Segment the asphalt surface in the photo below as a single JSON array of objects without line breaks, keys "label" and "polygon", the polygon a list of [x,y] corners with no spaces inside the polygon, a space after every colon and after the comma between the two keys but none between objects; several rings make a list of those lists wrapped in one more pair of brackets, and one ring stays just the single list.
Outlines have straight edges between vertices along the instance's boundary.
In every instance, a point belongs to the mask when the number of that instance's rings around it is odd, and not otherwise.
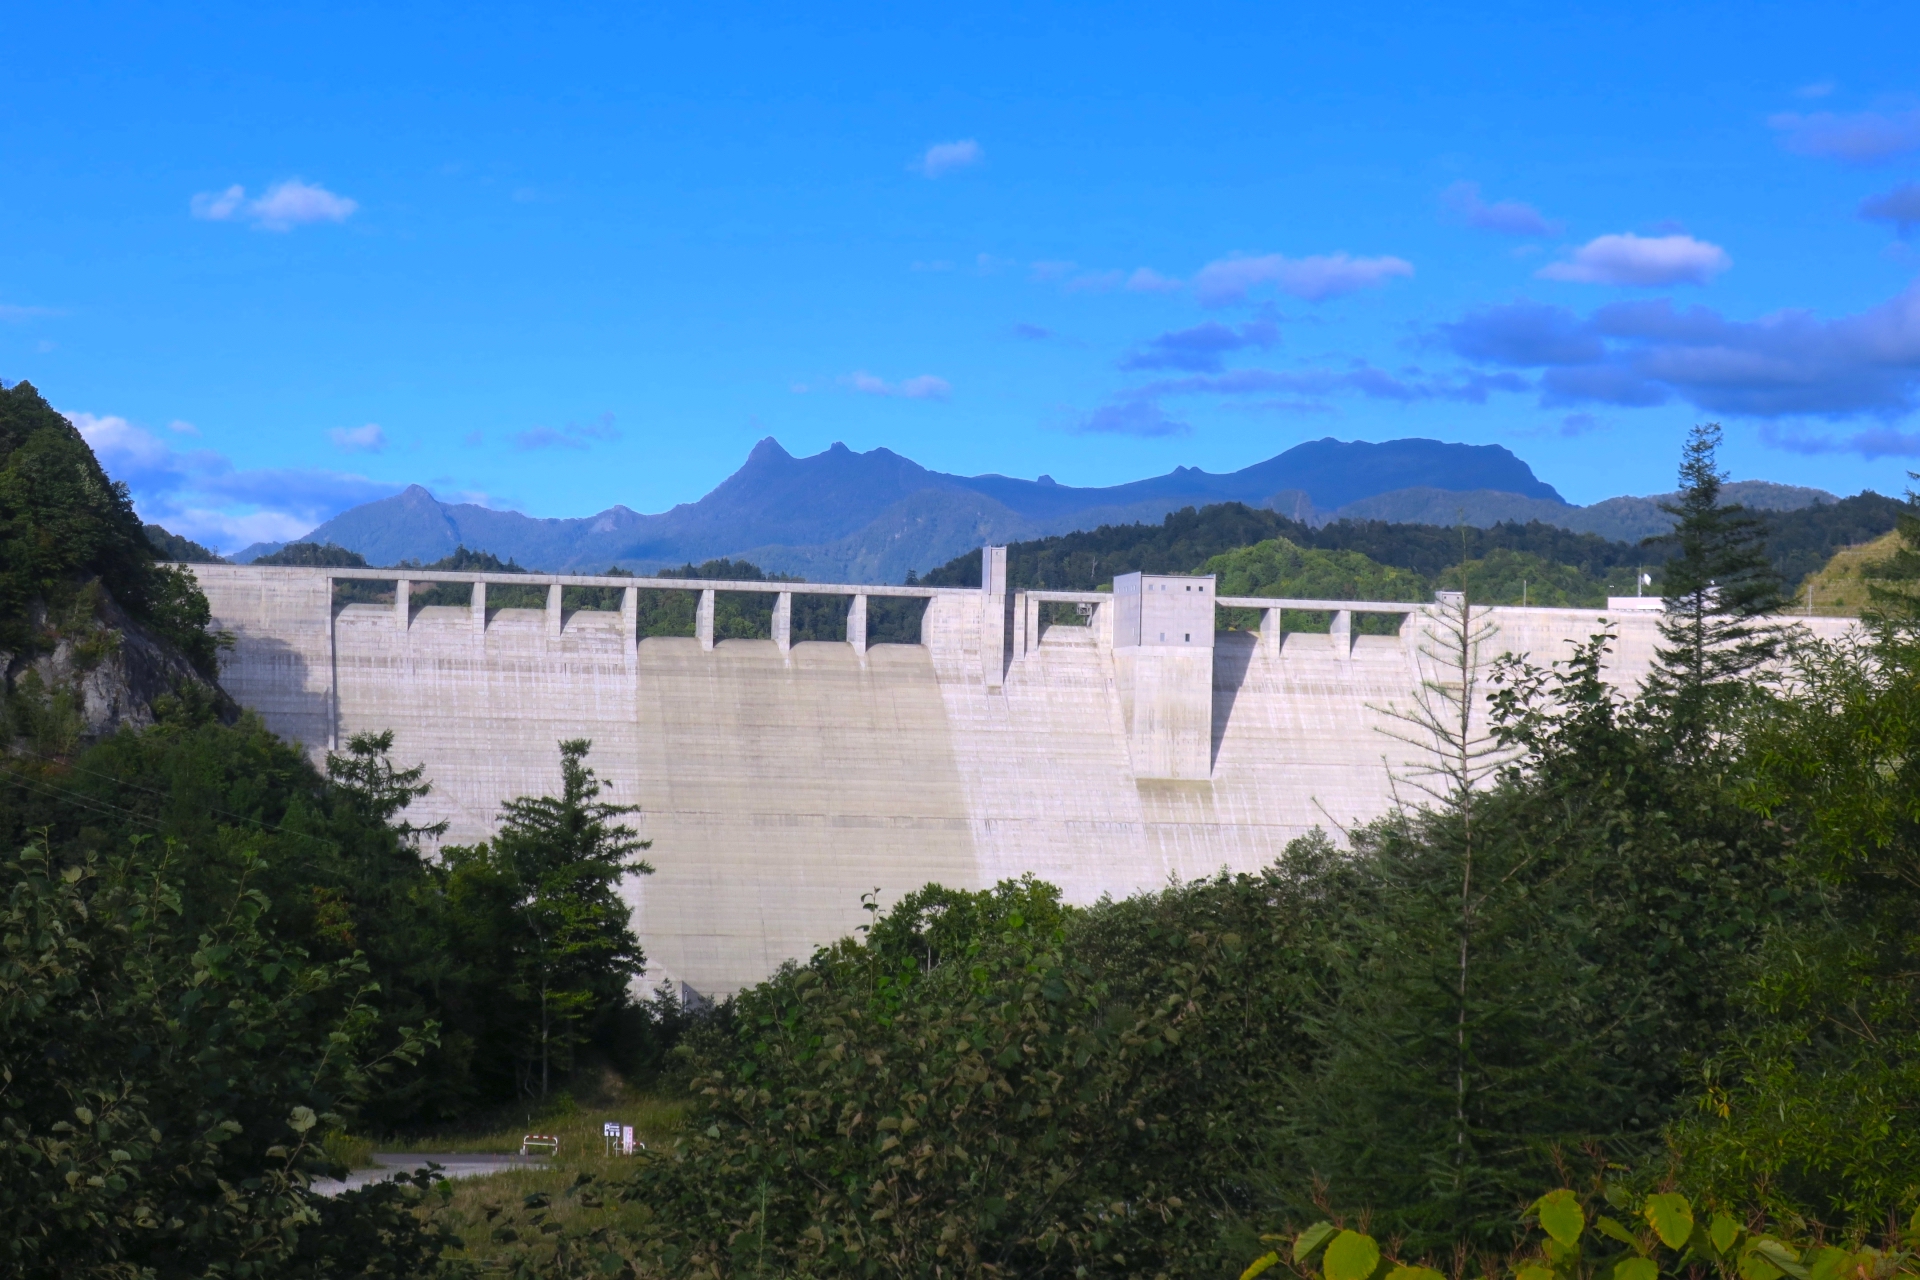
[{"label": "asphalt surface", "polygon": [[324,1195],[337,1194],[390,1178],[396,1174],[425,1169],[430,1162],[441,1166],[440,1171],[447,1179],[480,1176],[518,1168],[542,1168],[549,1163],[545,1157],[531,1156],[461,1153],[408,1153],[404,1154],[376,1153],[371,1157],[375,1167],[352,1171],[345,1180],[317,1179],[312,1183],[314,1192]]}]

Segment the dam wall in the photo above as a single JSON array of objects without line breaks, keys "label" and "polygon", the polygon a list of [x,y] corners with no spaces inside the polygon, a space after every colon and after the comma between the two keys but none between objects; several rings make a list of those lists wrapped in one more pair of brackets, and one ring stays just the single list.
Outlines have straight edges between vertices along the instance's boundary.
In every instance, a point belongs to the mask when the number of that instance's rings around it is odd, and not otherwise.
[{"label": "dam wall", "polygon": [[[414,823],[447,820],[449,844],[487,838],[505,798],[558,791],[560,739],[586,737],[609,800],[634,805],[656,874],[625,882],[653,982],[666,979],[707,995],[726,994],[862,924],[861,894],[878,889],[883,903],[930,881],[971,889],[1031,871],[1081,903],[1267,862],[1315,826],[1333,833],[1383,814],[1393,802],[1389,770],[1418,753],[1381,730],[1429,677],[1438,606],[1286,601],[1335,612],[1330,634],[1280,634],[1281,601],[1215,599],[1212,579],[1128,574],[1112,594],[1008,591],[1003,548],[989,548],[983,589],[893,587],[191,565],[232,648],[223,655],[222,682],[237,700],[319,760],[356,733],[393,730],[396,763],[423,763],[435,789],[407,812]],[[1490,633],[1486,656],[1511,651],[1544,666],[1604,627],[1618,634],[1607,677],[1632,687],[1652,662],[1658,614],[1627,601],[1614,611],[1497,607],[1473,612]],[[638,591],[699,590],[694,637],[636,639]],[[714,639],[714,593],[755,590],[776,595],[770,639]],[[866,644],[866,605],[872,596],[925,598],[920,644]],[[791,594],[845,597],[846,642],[791,642]],[[337,584],[357,579],[395,583],[392,604],[339,604]],[[545,587],[546,609],[488,607],[487,586]],[[564,610],[564,586],[616,588],[620,610]],[[415,607],[412,588],[429,583],[471,587],[470,605]],[[1266,609],[1259,631],[1216,631],[1220,606]],[[1401,618],[1398,635],[1356,634],[1353,617],[1369,611]],[[1042,627],[1046,605],[1086,611],[1087,625]],[[1845,619],[1807,619],[1822,634],[1849,626]]]}]

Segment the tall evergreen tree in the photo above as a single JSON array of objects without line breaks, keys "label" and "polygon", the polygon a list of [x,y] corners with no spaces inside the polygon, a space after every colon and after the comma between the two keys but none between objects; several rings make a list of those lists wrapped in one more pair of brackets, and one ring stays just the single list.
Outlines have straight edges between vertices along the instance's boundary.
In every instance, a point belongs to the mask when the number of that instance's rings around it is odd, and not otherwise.
[{"label": "tall evergreen tree", "polygon": [[398,816],[415,800],[432,793],[432,783],[424,781],[425,765],[396,769],[389,756],[394,738],[393,730],[355,735],[350,739],[346,755],[328,752],[326,768],[329,780],[343,792],[368,822],[390,828],[403,846],[416,847],[422,837],[438,837],[448,831],[448,821],[418,826]]},{"label": "tall evergreen tree", "polygon": [[473,941],[504,966],[499,1016],[513,1023],[522,1089],[547,1095],[554,1069],[566,1070],[592,1019],[627,1002],[631,981],[645,970],[644,954],[631,927],[631,910],[618,893],[620,881],[629,874],[652,874],[651,864],[633,856],[651,846],[619,819],[639,808],[600,800],[602,785],[585,762],[591,743],[584,738],[561,742],[562,788],[559,796],[522,797],[506,802],[500,832],[490,843],[446,850],[453,913],[468,920]]},{"label": "tall evergreen tree", "polygon": [[[1291,1122],[1300,1175],[1310,1174],[1341,1209],[1370,1208],[1378,1222],[1418,1254],[1457,1241],[1499,1253],[1510,1246],[1514,1199],[1553,1170],[1550,1148],[1586,1140],[1608,1067],[1583,1029],[1584,962],[1575,943],[1583,931],[1555,849],[1513,837],[1516,798],[1509,789],[1488,787],[1514,752],[1490,724],[1486,648],[1496,635],[1487,611],[1475,608],[1465,569],[1428,616],[1422,682],[1412,707],[1384,708],[1389,734],[1418,749],[1414,761],[1397,778],[1432,801],[1351,833],[1358,896],[1349,909],[1327,923],[1325,1001],[1307,1019],[1323,1058],[1318,1073],[1302,1083]],[[1305,1211],[1306,1187],[1283,1192]]]},{"label": "tall evergreen tree", "polygon": [[1779,653],[1780,628],[1756,620],[1779,611],[1784,603],[1778,578],[1766,554],[1764,521],[1740,505],[1720,502],[1725,476],[1715,460],[1723,434],[1718,424],[1695,425],[1683,450],[1677,499],[1661,508],[1677,520],[1668,540],[1678,553],[1665,564],[1665,614],[1660,624],[1661,644],[1648,688],[1655,701],[1674,715],[1684,733],[1700,727],[1713,703],[1740,689],[1742,677]]}]

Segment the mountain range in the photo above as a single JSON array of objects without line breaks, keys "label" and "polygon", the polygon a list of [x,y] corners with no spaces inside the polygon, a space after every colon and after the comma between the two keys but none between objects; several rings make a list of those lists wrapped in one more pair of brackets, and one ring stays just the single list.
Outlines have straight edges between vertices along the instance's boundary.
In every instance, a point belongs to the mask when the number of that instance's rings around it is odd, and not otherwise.
[{"label": "mountain range", "polygon": [[[330,542],[357,552],[373,564],[438,560],[464,544],[545,571],[592,571],[615,565],[640,571],[725,556],[817,580],[893,583],[983,543],[1018,541],[1107,524],[1160,521],[1169,511],[1231,500],[1264,507],[1317,525],[1344,518],[1487,526],[1507,519],[1532,519],[1625,540],[1648,536],[1668,527],[1655,498],[1618,497],[1586,508],[1571,505],[1505,447],[1410,439],[1379,442],[1312,441],[1233,473],[1213,473],[1186,466],[1157,477],[1111,487],[1078,487],[992,474],[968,477],[932,471],[883,447],[857,454],[839,442],[819,454],[796,459],[770,437],[758,442],[741,468],[698,501],[649,516],[619,505],[588,517],[546,519],[469,504],[443,504],[422,486],[347,510],[295,541]],[[1751,481],[1729,486],[1729,499],[1780,511],[1835,499],[1824,491]],[[243,564],[286,544],[259,542],[232,557]]]}]

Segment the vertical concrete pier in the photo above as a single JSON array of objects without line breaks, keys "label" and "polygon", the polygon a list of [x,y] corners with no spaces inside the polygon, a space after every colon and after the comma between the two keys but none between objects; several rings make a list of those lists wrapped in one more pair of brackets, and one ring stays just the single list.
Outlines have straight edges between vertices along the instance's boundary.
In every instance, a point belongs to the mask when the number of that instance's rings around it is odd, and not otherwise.
[{"label": "vertical concrete pier", "polygon": [[702,650],[711,651],[714,647],[714,620],[716,592],[710,588],[700,591],[695,618],[695,636]]},{"label": "vertical concrete pier", "polygon": [[1215,577],[1132,574],[1120,575],[1114,580],[1114,670],[1135,778],[1204,781],[1212,773]]},{"label": "vertical concrete pier", "polygon": [[846,634],[847,640],[857,654],[864,659],[867,652],[868,597],[863,594],[853,595],[849,609],[846,626]]},{"label": "vertical concrete pier", "polygon": [[638,659],[638,588],[628,585],[622,591],[621,628],[623,663],[630,678],[637,681]]},{"label": "vertical concrete pier", "polygon": [[1013,599],[1008,590],[1007,547],[989,546],[982,549],[982,628],[980,640],[980,653],[984,685],[990,692],[1002,689],[1011,654],[1013,625]]},{"label": "vertical concrete pier", "polygon": [[773,608],[771,626],[772,638],[779,652],[783,655],[789,654],[791,647],[792,592],[779,592]]}]

